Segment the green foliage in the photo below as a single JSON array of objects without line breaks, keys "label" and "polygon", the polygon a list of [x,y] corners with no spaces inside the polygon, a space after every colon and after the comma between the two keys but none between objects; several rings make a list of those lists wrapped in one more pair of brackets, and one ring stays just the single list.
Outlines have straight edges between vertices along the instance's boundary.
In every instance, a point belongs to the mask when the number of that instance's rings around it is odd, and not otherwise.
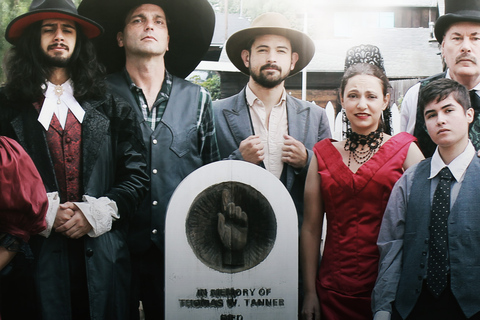
[{"label": "green foliage", "polygon": [[213,101],[220,99],[220,83],[221,85],[220,77],[218,74],[214,73],[214,74],[209,76],[205,81],[202,81],[201,77],[199,75],[195,75],[189,78],[188,80],[196,84],[198,84],[208,90],[211,96]]},{"label": "green foliage", "polygon": [[[0,0],[0,59],[2,63],[2,68],[0,68],[0,84],[5,81],[3,69],[3,58],[6,52],[11,46],[5,39],[4,34],[6,28],[11,21],[18,16],[22,14],[27,12],[32,0]],[[79,3],[80,5],[81,0],[72,0],[78,8]]]},{"label": "green foliage", "polygon": [[2,67],[0,70],[0,83],[4,83],[3,62],[3,58],[6,51],[12,46],[4,39],[4,33],[10,21],[19,15],[24,13],[28,11],[28,8],[32,0],[0,0],[0,30],[2,31],[0,37],[0,61],[2,61]]}]

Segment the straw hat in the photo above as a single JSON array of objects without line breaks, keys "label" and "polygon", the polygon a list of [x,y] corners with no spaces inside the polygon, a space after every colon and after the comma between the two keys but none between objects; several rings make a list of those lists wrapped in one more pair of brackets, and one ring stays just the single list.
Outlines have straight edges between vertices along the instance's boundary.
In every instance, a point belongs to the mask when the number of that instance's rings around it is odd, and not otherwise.
[{"label": "straw hat", "polygon": [[290,27],[288,20],[282,14],[270,12],[261,15],[254,20],[250,27],[239,31],[230,36],[226,44],[226,51],[231,62],[243,73],[249,75],[249,69],[245,66],[241,56],[241,52],[248,48],[254,38],[261,35],[271,34],[284,36],[290,40],[292,47],[292,51],[298,53],[299,59],[289,76],[291,76],[302,70],[312,60],[315,50],[315,46],[313,40],[306,34]]}]

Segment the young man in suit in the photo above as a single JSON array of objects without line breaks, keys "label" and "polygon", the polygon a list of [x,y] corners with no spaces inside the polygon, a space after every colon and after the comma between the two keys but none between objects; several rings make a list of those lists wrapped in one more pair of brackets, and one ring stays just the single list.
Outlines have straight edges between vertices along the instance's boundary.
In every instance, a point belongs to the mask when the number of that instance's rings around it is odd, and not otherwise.
[{"label": "young man in suit", "polygon": [[477,284],[480,280],[480,226],[478,222],[480,161],[469,138],[469,125],[473,120],[474,114],[467,89],[456,81],[449,79],[440,79],[427,84],[420,93],[420,107],[430,136],[437,146],[433,156],[408,169],[396,184],[391,194],[384,216],[377,244],[380,251],[380,262],[379,273],[372,297],[375,320],[386,319],[436,319],[480,319],[480,289]]}]

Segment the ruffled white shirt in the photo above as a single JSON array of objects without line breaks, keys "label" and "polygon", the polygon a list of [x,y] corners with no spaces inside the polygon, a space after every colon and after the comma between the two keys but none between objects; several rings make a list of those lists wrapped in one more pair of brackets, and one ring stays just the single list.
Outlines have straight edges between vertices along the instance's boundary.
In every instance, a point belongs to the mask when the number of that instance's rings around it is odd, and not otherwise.
[{"label": "ruffled white shirt", "polygon": [[[54,113],[64,129],[69,108],[79,123],[82,123],[85,114],[84,110],[73,95],[73,89],[72,82],[70,79],[60,86],[51,83],[47,81],[47,86],[45,92],[45,99],[39,115],[38,120],[47,131],[48,131]],[[119,219],[118,209],[116,203],[110,199],[106,197],[95,198],[87,195],[83,195],[82,202],[74,202],[93,228],[87,235],[91,237],[97,237],[111,230],[113,220]],[[45,237],[49,236],[52,230],[60,203],[60,198],[58,192],[47,193],[49,205],[46,217],[47,228],[39,234]]]},{"label": "ruffled white shirt", "polygon": [[60,123],[62,129],[64,129],[68,112],[69,109],[80,123],[82,123],[85,114],[84,110],[73,95],[73,89],[72,82],[70,79],[61,85],[55,85],[47,80],[47,86],[44,95],[46,96],[39,115],[38,120],[47,131],[49,127],[53,116],[55,114]]}]

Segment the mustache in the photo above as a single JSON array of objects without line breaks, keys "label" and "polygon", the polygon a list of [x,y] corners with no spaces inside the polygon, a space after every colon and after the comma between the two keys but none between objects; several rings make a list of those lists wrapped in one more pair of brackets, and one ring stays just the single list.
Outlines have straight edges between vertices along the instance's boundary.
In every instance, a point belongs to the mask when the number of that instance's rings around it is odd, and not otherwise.
[{"label": "mustache", "polygon": [[267,64],[263,66],[260,69],[260,71],[262,71],[266,69],[274,69],[280,71],[281,71],[281,69],[278,65],[274,64]]},{"label": "mustache", "polygon": [[456,64],[460,62],[462,60],[469,60],[473,62],[474,64],[478,64],[477,63],[475,56],[472,55],[467,53],[462,53],[461,55],[457,56],[455,62]]},{"label": "mustache", "polygon": [[69,47],[66,45],[62,43],[57,43],[59,44],[53,44],[48,46],[47,49],[49,50],[60,47],[65,48],[67,50],[69,50]]}]

